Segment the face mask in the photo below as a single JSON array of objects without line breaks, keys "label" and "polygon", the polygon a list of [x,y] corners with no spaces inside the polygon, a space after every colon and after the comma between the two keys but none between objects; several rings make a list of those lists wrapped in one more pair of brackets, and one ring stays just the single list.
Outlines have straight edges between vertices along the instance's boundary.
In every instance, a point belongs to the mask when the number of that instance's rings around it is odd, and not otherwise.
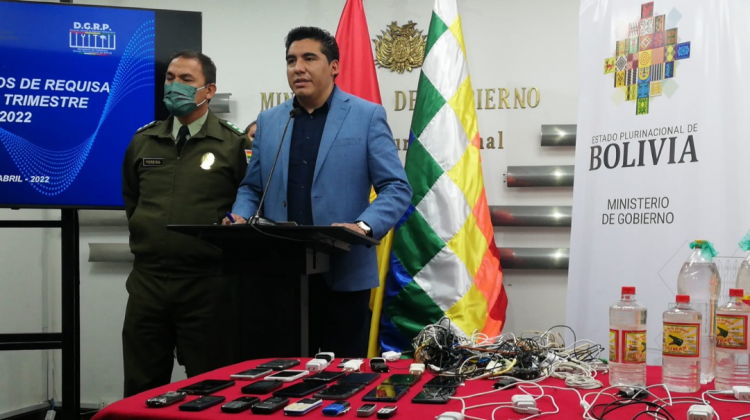
[{"label": "face mask", "polygon": [[164,103],[171,114],[178,117],[188,115],[204,103],[207,101],[205,100],[199,104],[195,104],[196,92],[207,87],[205,86],[198,88],[177,82],[173,82],[170,84],[165,84]]}]

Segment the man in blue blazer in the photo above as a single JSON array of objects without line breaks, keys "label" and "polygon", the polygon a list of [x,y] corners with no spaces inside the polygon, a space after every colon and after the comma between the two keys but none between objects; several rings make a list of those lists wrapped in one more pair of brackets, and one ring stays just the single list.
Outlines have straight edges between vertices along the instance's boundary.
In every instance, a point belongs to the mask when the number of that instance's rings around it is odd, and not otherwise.
[{"label": "man in blue blazer", "polygon": [[[346,93],[334,85],[339,69],[339,52],[335,38],[325,30],[312,27],[301,27],[291,30],[285,41],[288,82],[296,97],[259,115],[252,156],[246,175],[240,186],[232,212],[236,223],[246,223],[256,212],[265,185],[269,177],[284,128],[293,109],[297,115],[290,123],[262,210],[263,216],[276,221],[294,221],[301,225],[338,225],[375,238],[381,238],[396,224],[408,207],[412,194],[387,121],[384,108]],[[353,246],[350,252],[333,255],[329,272],[321,277],[310,276],[310,351],[333,351],[339,356],[366,357],[369,331],[369,290],[379,285],[375,247]],[[378,197],[371,204],[369,199],[372,186]]]}]

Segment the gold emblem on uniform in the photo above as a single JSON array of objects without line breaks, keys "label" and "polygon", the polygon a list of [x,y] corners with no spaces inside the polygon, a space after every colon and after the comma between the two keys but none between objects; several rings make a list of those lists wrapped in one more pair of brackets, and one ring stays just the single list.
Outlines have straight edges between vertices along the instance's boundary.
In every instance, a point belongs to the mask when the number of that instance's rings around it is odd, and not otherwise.
[{"label": "gold emblem on uniform", "polygon": [[215,162],[215,158],[214,154],[209,152],[210,153],[205,153],[202,155],[200,167],[205,170],[209,170],[214,163]]},{"label": "gold emblem on uniform", "polygon": [[410,20],[406,25],[399,26],[395,20],[389,25],[387,30],[381,31],[382,35],[377,35],[377,39],[372,40],[376,47],[376,62],[380,68],[387,68],[402,75],[406,69],[410,72],[415,68],[421,67],[423,63],[427,36],[422,34],[423,31],[415,29],[417,24]]}]

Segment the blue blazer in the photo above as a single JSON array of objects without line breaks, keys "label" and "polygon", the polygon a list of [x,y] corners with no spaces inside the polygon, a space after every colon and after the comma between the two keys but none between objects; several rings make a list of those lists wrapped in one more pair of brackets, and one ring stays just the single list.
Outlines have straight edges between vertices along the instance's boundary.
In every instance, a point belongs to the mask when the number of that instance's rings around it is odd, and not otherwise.
[{"label": "blue blazer", "polygon": [[[335,87],[319,149],[311,193],[314,225],[326,226],[336,223],[351,223],[361,219],[372,228],[374,238],[380,239],[395,225],[405,212],[411,200],[412,194],[389,127],[383,107],[346,93]],[[255,213],[264,187],[268,179],[284,127],[292,109],[292,99],[261,113],[258,118],[256,135],[253,145],[253,154],[245,177],[240,186],[232,212],[248,219]],[[373,288],[379,286],[376,247],[353,246],[350,252],[340,252],[332,255],[330,271],[325,276],[326,281],[334,291],[355,291]],[[286,201],[291,139],[294,121],[292,121],[285,136],[278,163],[264,203],[263,216],[278,221],[288,220]],[[369,203],[371,185],[378,194],[377,199]]]}]

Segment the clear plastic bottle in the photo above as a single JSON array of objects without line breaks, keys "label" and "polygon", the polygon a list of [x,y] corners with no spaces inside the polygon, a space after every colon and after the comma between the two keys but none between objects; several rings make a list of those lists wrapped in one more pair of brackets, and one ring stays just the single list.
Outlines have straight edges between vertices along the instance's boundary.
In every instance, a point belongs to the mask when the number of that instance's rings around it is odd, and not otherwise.
[{"label": "clear plastic bottle", "polygon": [[621,300],[611,306],[609,311],[610,323],[610,338],[609,377],[611,385],[627,387],[646,385],[646,346],[647,342],[646,335],[647,309],[636,302],[635,297],[635,287],[622,287],[622,293]]},{"label": "clear plastic bottle", "polygon": [[735,288],[729,291],[730,301],[718,309],[716,315],[717,332],[716,353],[716,369],[715,390],[731,390],[732,386],[750,384],[750,350],[748,350],[748,323],[750,316],[750,307],[742,301],[743,289]]},{"label": "clear plastic bottle", "polygon": [[744,298],[744,303],[750,305],[750,256],[748,256],[741,264],[739,268],[736,280],[736,288],[743,290]]},{"label": "clear plastic bottle", "polygon": [[[735,287],[744,291],[744,303],[750,305],[750,256],[748,256],[741,264],[737,274],[736,283]],[[740,240],[739,245],[740,249],[745,252],[750,250],[750,231]]]},{"label": "clear plastic bottle", "polygon": [[717,253],[709,241],[697,240],[690,244],[693,252],[683,266],[679,274],[677,287],[679,295],[690,295],[691,307],[702,313],[703,324],[701,334],[701,383],[706,384],[712,381],[714,377],[715,349],[715,316],[718,298],[720,291],[720,277],[716,266],[713,260]]},{"label": "clear plastic bottle", "polygon": [[701,367],[701,340],[702,314],[698,310],[691,308],[689,295],[677,295],[675,307],[663,312],[663,344],[662,383],[672,392],[695,392],[700,389]]}]

